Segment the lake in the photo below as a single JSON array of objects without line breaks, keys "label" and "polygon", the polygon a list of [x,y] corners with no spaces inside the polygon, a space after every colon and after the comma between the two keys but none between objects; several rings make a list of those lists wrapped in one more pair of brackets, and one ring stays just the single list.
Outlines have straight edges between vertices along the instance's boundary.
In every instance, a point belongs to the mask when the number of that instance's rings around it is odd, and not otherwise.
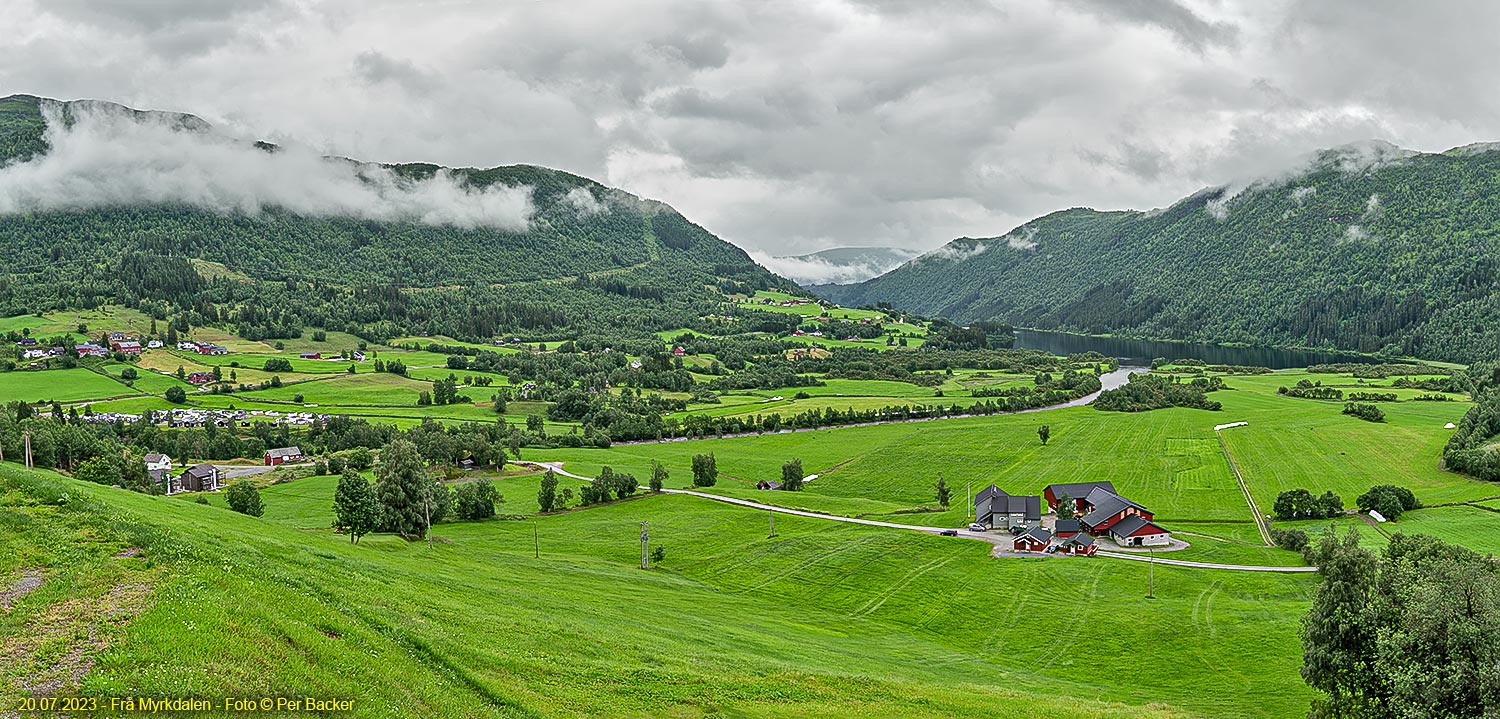
[{"label": "lake", "polygon": [[1205,344],[1168,342],[1078,335],[1064,333],[1017,329],[1015,335],[1015,348],[1043,350],[1059,356],[1092,351],[1111,357],[1121,358],[1126,365],[1148,365],[1152,359],[1160,357],[1171,359],[1197,359],[1213,364],[1260,366],[1275,369],[1302,368],[1313,364],[1346,362],[1369,363],[1378,361],[1359,354],[1252,347],[1239,347]]}]

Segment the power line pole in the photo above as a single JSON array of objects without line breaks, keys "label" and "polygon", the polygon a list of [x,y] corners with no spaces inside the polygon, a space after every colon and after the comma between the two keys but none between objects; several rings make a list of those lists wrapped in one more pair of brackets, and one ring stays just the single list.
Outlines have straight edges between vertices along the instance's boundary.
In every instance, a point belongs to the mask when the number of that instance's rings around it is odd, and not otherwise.
[{"label": "power line pole", "polygon": [[24,467],[29,470],[34,468],[31,444],[31,432],[29,428],[24,432]]},{"label": "power line pole", "polygon": [[774,518],[775,514],[774,510],[768,510],[770,532],[769,537],[776,537],[776,532],[774,522]]},{"label": "power line pole", "polygon": [[974,513],[975,512],[974,499],[972,492],[972,481],[966,481],[966,501],[968,505],[966,512],[970,523],[976,521]]},{"label": "power line pole", "polygon": [[432,550],[432,543],[430,513],[430,495],[431,491],[430,486],[424,494],[424,519],[426,526],[426,530],[428,549]]},{"label": "power line pole", "polygon": [[649,521],[641,521],[641,565],[642,569],[649,569],[649,558],[648,554],[649,536]]},{"label": "power line pole", "polygon": [[534,531],[534,558],[539,559],[539,533],[537,527],[537,523],[534,519],[533,525]]},{"label": "power line pole", "polygon": [[1148,599],[1154,599],[1154,549],[1148,549],[1149,554],[1148,569]]}]

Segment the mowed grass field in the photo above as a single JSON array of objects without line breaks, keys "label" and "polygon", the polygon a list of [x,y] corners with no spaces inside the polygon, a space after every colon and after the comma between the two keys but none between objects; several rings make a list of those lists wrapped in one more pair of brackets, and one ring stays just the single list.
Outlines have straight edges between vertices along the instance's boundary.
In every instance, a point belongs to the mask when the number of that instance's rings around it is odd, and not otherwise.
[{"label": "mowed grass field", "polygon": [[122,397],[140,394],[138,390],[126,386],[120,382],[85,368],[80,368],[36,371],[17,371],[0,373],[0,403],[21,400],[28,402],[55,401],[64,403],[112,397]]},{"label": "mowed grass field", "polygon": [[[672,486],[688,485],[693,454],[714,452],[721,472],[719,485],[710,491],[786,506],[853,516],[884,516],[904,523],[957,526],[967,521],[969,506],[963,496],[994,483],[1012,494],[1037,493],[1050,483],[1108,480],[1122,493],[1152,509],[1168,528],[1255,544],[1261,543],[1248,506],[1211,428],[1243,420],[1249,425],[1222,432],[1259,507],[1268,513],[1279,491],[1302,486],[1319,493],[1332,488],[1352,507],[1357,496],[1375,484],[1392,483],[1410,487],[1426,504],[1500,496],[1500,487],[1441,470],[1441,448],[1451,432],[1442,426],[1460,418],[1469,405],[1466,401],[1383,403],[1388,421],[1374,424],[1340,414],[1343,404],[1277,396],[1275,387],[1309,376],[1330,384],[1339,378],[1293,371],[1258,377],[1226,377],[1230,389],[1212,395],[1225,406],[1220,412],[1177,408],[1138,413],[1103,412],[1086,407],[1021,414],[798,432],[750,437],[618,446],[605,450],[531,450],[526,457],[564,461],[571,472],[592,476],[605,464],[646,477],[652,460],[660,461],[673,472]],[[779,480],[781,462],[800,457],[805,473],[820,475],[799,494],[752,490],[758,480]],[[936,508],[934,487],[940,474],[956,496],[949,511],[913,511]],[[1050,443],[1043,447],[1035,432],[1044,423],[1051,429]]]},{"label": "mowed grass field", "polygon": [[[45,583],[0,620],[0,642],[37,641],[39,627],[63,605],[82,612],[86,595],[128,585],[147,589],[126,620],[83,617],[106,629],[107,647],[82,683],[82,695],[301,695],[355,697],[353,716],[539,716],[948,717],[998,713],[1066,717],[1281,717],[1302,714],[1311,695],[1298,676],[1297,628],[1315,577],[1156,568],[1156,600],[1146,600],[1144,564],[1088,559],[995,560],[982,543],[792,517],[777,522],[777,537],[766,537],[763,514],[689,497],[657,495],[534,520],[439,524],[435,547],[372,535],[356,546],[327,530],[308,531],[310,510],[290,510],[279,520],[250,518],[177,498],[154,498],[22,472],[9,465],[0,470],[4,521],[20,530],[0,535],[0,564],[0,577],[40,569]],[[52,658],[24,652],[5,665],[0,699],[12,701],[19,676]],[[667,558],[652,571],[639,570],[639,523],[645,519]],[[315,505],[316,485],[267,488],[268,518],[277,503]],[[45,638],[59,651],[82,633]],[[137,558],[115,556],[131,545],[145,549]]]}]

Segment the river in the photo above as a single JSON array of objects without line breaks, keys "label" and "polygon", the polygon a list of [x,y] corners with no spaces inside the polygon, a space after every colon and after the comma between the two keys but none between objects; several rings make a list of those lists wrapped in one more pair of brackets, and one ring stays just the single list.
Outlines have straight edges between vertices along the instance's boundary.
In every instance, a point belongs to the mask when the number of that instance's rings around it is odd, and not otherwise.
[{"label": "river", "polygon": [[1170,342],[1079,335],[1055,332],[1017,329],[1015,335],[1015,348],[1043,350],[1058,356],[1093,351],[1109,357],[1120,358],[1122,366],[1129,365],[1149,366],[1152,359],[1160,357],[1171,359],[1196,359],[1215,364],[1269,367],[1273,369],[1299,368],[1322,363],[1349,362],[1368,363],[1377,361],[1367,356],[1347,353]]}]

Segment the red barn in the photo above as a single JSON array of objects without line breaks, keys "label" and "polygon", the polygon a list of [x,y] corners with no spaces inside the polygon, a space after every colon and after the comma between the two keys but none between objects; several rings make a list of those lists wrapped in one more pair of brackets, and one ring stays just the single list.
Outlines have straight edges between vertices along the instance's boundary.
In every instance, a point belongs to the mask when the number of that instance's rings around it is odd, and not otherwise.
[{"label": "red barn", "polygon": [[1101,488],[1096,488],[1083,500],[1090,510],[1080,520],[1085,531],[1096,537],[1108,533],[1113,526],[1129,517],[1140,517],[1147,521],[1153,519],[1154,515],[1139,504]]},{"label": "red barn", "polygon": [[266,450],[264,456],[264,464],[267,466],[274,466],[289,462],[296,462],[301,461],[305,458],[298,447],[293,446],[291,447]]},{"label": "red barn", "polygon": [[1101,488],[1112,494],[1116,492],[1111,482],[1105,481],[1070,483],[1049,485],[1044,490],[1043,497],[1051,511],[1056,511],[1061,497],[1065,495],[1075,503],[1074,513],[1085,513],[1090,511],[1086,503],[1086,499],[1093,490]]},{"label": "red barn", "polygon": [[1109,531],[1110,537],[1118,544],[1123,547],[1158,546],[1165,546],[1170,544],[1170,536],[1167,531],[1154,523],[1137,515],[1131,515],[1113,525]]},{"label": "red barn", "polygon": [[1055,537],[1059,539],[1066,539],[1078,535],[1081,531],[1081,523],[1076,519],[1059,519],[1055,521],[1054,532]]}]

